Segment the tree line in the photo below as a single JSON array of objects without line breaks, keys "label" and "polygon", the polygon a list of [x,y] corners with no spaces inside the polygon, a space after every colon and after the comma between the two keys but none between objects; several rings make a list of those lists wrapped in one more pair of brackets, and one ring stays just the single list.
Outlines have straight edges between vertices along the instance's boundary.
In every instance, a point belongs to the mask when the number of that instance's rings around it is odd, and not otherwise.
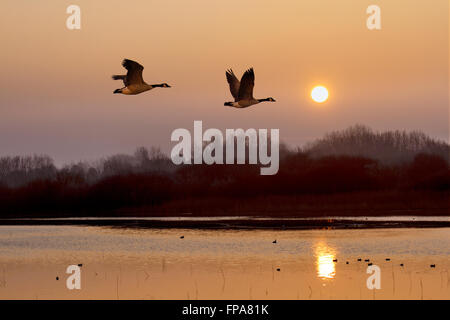
[{"label": "tree line", "polygon": [[342,201],[348,204],[354,201],[367,202],[376,194],[397,193],[398,197],[390,197],[390,201],[407,201],[411,194],[432,194],[440,200],[435,203],[448,203],[450,181],[449,164],[449,143],[437,141],[419,132],[410,133],[395,131],[379,133],[363,126],[355,126],[343,131],[331,133],[301,148],[293,149],[283,145],[280,150],[280,170],[276,176],[260,176],[258,165],[174,165],[170,159],[157,148],[138,148],[133,155],[115,155],[93,163],[81,162],[57,168],[49,156],[6,156],[0,158],[0,215],[7,216],[38,214],[55,216],[66,215],[120,214],[121,210],[129,208],[142,208],[142,212],[182,211],[193,212],[201,211],[207,214],[208,210],[226,208],[240,212],[257,211],[265,207],[258,205],[261,199],[283,199],[274,201],[281,201],[284,207],[299,197],[314,199],[321,196],[322,201],[331,201],[333,195],[342,195]]}]

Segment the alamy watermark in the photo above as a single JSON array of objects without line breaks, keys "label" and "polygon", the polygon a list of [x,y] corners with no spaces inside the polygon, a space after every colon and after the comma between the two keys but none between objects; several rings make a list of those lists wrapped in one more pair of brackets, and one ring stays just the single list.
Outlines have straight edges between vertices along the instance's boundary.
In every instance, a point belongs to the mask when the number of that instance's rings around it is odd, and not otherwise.
[{"label": "alamy watermark", "polygon": [[369,265],[366,271],[367,274],[372,274],[367,278],[366,285],[369,290],[371,290],[377,289],[377,290],[381,289],[381,270],[379,266],[375,265]]},{"label": "alamy watermark", "polygon": [[[209,165],[214,164],[246,164],[248,155],[248,164],[259,164],[265,166],[260,168],[261,175],[276,175],[279,169],[279,129],[270,129],[270,136],[267,129],[248,129],[244,131],[243,129],[225,129],[225,139],[221,130],[213,128],[207,129],[203,134],[203,128],[202,121],[194,121],[194,129],[193,140],[189,130],[182,128],[176,129],[172,132],[171,139],[172,142],[179,142],[172,148],[171,155],[172,162],[177,165],[184,164],[200,164],[204,163]],[[270,155],[267,149],[270,148]]]},{"label": "alamy watermark", "polygon": [[367,8],[366,13],[370,15],[367,19],[366,25],[369,30],[381,30],[381,8],[377,5],[371,5]]},{"label": "alamy watermark", "polygon": [[66,285],[67,289],[71,290],[75,289],[80,290],[81,288],[81,269],[79,266],[75,265],[69,265],[66,270],[66,273],[71,275],[67,278],[66,283]]},{"label": "alamy watermark", "polygon": [[[71,4],[66,9],[66,13],[70,15],[68,17],[66,20],[66,25],[67,29],[72,30],[81,30],[81,8],[77,5]],[[366,21],[366,25],[369,30],[381,30],[381,8],[377,5],[369,5],[366,10],[366,12],[369,16]]]},{"label": "alamy watermark", "polygon": [[67,7],[66,12],[66,13],[71,15],[66,19],[66,25],[67,29],[72,30],[77,30],[81,29],[81,10],[79,6],[77,5],[71,5]]}]

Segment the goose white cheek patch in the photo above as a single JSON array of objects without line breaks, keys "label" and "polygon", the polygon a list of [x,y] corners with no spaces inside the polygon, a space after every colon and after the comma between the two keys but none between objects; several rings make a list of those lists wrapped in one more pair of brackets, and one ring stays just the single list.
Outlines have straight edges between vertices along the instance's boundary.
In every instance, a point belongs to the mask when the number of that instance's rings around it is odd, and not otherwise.
[{"label": "goose white cheek patch", "polygon": [[225,164],[229,165],[236,164],[247,164],[262,165],[260,172],[261,175],[274,175],[278,173],[279,167],[279,129],[270,129],[270,135],[267,129],[248,129],[244,131],[243,129],[226,129],[225,134],[225,140],[222,131],[212,128],[207,130],[203,133],[202,121],[194,121],[194,133],[192,142],[192,136],[189,130],[182,128],[176,129],[172,132],[171,139],[172,142],[179,142],[172,148],[171,155],[172,162],[177,165],[186,164]]}]

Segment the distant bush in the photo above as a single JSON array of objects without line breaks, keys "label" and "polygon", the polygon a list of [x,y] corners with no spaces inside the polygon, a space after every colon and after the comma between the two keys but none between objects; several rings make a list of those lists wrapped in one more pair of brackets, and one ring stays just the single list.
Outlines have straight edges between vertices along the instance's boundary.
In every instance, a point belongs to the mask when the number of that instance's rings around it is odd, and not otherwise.
[{"label": "distant bush", "polygon": [[376,132],[366,126],[356,125],[345,130],[332,132],[328,134],[323,138],[315,141],[306,146],[305,151],[315,157],[321,157],[331,155],[343,155],[364,157],[374,159],[386,164],[394,164],[413,161],[416,155],[421,153],[437,155],[449,162],[450,150],[450,146],[445,142],[435,140],[421,132],[415,131],[409,133],[404,131],[398,131]]}]

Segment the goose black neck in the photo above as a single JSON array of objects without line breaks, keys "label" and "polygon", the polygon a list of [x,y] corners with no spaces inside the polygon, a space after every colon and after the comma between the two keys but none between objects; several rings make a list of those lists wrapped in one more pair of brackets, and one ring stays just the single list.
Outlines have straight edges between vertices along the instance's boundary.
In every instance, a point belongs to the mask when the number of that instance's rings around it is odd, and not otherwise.
[{"label": "goose black neck", "polygon": [[152,87],[163,87],[163,84],[153,84]]},{"label": "goose black neck", "polygon": [[258,99],[259,102],[263,102],[270,101],[270,99],[268,98],[264,98],[266,99]]}]

